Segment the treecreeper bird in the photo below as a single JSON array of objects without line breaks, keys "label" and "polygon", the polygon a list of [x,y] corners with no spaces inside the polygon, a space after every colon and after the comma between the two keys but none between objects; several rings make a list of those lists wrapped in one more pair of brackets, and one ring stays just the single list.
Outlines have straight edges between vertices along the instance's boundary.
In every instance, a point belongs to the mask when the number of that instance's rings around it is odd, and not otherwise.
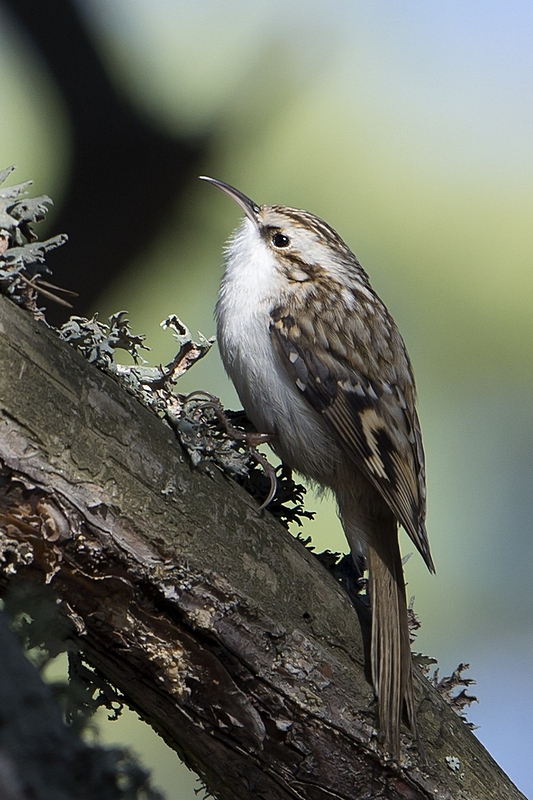
[{"label": "treecreeper bird", "polygon": [[246,412],[258,432],[271,435],[271,445],[282,461],[320,486],[331,490],[336,498],[339,516],[354,557],[362,552],[367,558],[372,613],[371,672],[378,703],[379,727],[386,751],[398,759],[400,751],[400,724],[404,705],[412,731],[417,735],[405,586],[398,539],[398,523],[405,529],[420,552],[430,571],[434,572],[425,525],[426,501],[424,459],[413,374],[406,347],[397,327],[354,254],[329,225],[309,212],[278,205],[258,205],[229,184],[203,177],[232,198],[244,211],[244,218],[225,246],[225,270],[216,307],[218,342],[222,359]]}]

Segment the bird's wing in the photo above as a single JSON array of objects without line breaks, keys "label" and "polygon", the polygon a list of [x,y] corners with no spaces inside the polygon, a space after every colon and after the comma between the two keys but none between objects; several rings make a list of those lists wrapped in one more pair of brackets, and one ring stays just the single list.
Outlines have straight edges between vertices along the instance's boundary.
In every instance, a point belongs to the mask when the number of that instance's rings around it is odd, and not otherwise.
[{"label": "bird's wing", "polygon": [[287,372],[309,404],[319,413],[335,432],[349,457],[379,491],[420,552],[430,570],[434,571],[425,526],[425,494],[424,461],[419,423],[414,404],[414,386],[412,402],[407,401],[400,387],[372,380],[346,356],[339,358],[322,344],[312,343],[295,323],[293,315],[281,313],[273,315],[270,329],[273,345]]}]

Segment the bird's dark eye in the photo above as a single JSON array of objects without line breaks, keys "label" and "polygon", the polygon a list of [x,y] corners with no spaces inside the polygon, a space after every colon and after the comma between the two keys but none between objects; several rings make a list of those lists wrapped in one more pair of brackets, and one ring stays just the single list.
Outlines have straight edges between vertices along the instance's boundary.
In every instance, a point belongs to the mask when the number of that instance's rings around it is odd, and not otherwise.
[{"label": "bird's dark eye", "polygon": [[279,232],[275,232],[272,236],[271,240],[273,245],[278,248],[284,248],[290,245],[290,239],[285,235]]}]

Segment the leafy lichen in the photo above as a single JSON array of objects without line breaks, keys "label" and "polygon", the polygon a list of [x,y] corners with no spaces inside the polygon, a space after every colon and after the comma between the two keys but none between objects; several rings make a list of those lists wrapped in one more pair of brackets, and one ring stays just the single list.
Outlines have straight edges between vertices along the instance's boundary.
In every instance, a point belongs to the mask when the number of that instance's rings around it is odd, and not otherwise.
[{"label": "leafy lichen", "polygon": [[[26,189],[33,182],[27,181],[18,185],[0,188],[0,290],[18,304],[29,310],[38,317],[44,318],[44,312],[36,306],[38,293],[67,306],[71,305],[55,293],[64,291],[45,280],[43,276],[51,273],[46,264],[46,254],[65,243],[68,237],[63,233],[39,243],[31,225],[44,219],[52,200],[46,195],[28,199]],[[0,187],[13,171],[14,166],[0,171]]]}]

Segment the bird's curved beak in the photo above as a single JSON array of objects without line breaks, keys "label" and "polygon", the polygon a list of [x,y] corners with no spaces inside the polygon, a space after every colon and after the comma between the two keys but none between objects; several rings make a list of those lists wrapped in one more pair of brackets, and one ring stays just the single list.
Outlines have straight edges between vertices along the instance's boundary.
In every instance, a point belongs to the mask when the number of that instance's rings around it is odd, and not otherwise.
[{"label": "bird's curved beak", "polygon": [[256,225],[258,224],[258,215],[260,211],[260,207],[240,191],[228,184],[219,180],[205,176],[199,176],[201,180],[207,181],[221,190],[236,202],[241,208],[249,219]]}]

